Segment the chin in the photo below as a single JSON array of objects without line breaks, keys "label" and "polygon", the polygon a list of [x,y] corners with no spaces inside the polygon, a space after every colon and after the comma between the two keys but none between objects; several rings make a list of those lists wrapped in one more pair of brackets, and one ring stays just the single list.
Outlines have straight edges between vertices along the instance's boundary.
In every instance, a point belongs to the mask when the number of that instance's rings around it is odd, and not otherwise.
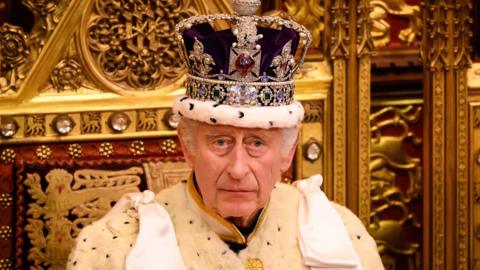
[{"label": "chin", "polygon": [[219,213],[222,217],[227,218],[231,217],[238,218],[247,218],[249,217],[257,210],[256,205],[250,202],[244,203],[234,202],[230,202],[232,203],[223,203],[219,208],[218,206]]}]

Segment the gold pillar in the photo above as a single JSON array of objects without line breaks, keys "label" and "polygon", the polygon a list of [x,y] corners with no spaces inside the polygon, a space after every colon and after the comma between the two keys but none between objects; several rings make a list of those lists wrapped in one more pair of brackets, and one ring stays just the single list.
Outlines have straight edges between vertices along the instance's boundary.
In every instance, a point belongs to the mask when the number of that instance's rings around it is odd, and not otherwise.
[{"label": "gold pillar", "polygon": [[331,29],[329,33],[331,41],[329,51],[332,62],[334,79],[333,86],[333,94],[331,100],[333,113],[332,134],[332,154],[333,160],[332,164],[334,189],[334,200],[347,206],[359,215],[360,219],[366,224],[369,222],[370,202],[370,179],[369,174],[370,146],[370,53],[373,47],[370,34],[369,17],[370,8],[367,0],[347,1],[332,1],[330,19]]},{"label": "gold pillar", "polygon": [[470,62],[469,47],[468,42],[471,34],[468,28],[471,22],[470,13],[471,5],[468,0],[456,1],[452,0],[430,1],[425,2],[424,11],[424,23],[422,52],[424,63],[425,81],[424,85],[425,101],[425,120],[424,136],[431,139],[425,140],[424,149],[425,170],[424,177],[424,213],[431,213],[431,217],[426,216],[424,220],[425,229],[424,238],[424,269],[468,269],[468,245],[469,194],[468,157],[468,113],[466,72]]}]

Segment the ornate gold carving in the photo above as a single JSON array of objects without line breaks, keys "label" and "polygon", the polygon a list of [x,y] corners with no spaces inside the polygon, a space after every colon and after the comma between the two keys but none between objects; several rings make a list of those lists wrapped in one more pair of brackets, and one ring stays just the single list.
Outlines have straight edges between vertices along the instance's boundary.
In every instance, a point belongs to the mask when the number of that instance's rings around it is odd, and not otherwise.
[{"label": "ornate gold carving", "polygon": [[245,269],[248,270],[263,270],[263,263],[260,259],[256,258],[248,258],[246,261]]},{"label": "ornate gold carving", "polygon": [[70,144],[67,151],[70,157],[71,158],[73,159],[80,158],[82,154],[82,146],[80,144],[74,143],[76,144]]},{"label": "ornate gold carving", "polygon": [[176,145],[175,141],[171,139],[167,139],[162,142],[161,148],[162,150],[165,154],[174,153],[176,152]]},{"label": "ornate gold carving", "polygon": [[345,60],[334,60],[334,71],[333,94],[333,130],[334,128],[333,137],[334,142],[333,153],[333,161],[334,175],[333,179],[334,187],[334,200],[339,203],[345,205],[346,203],[346,163],[345,165],[346,157],[346,132],[345,123],[346,119],[345,104],[346,91],[345,64],[346,66]]},{"label": "ornate gold carving", "polygon": [[80,65],[76,60],[72,59],[66,59],[59,62],[52,72],[50,76],[50,81],[53,87],[57,92],[72,91],[79,89],[81,85],[85,78],[82,69]]},{"label": "ornate gold carving", "polygon": [[13,205],[13,198],[11,194],[7,193],[2,193],[0,196],[0,206],[4,208],[5,208],[9,207]]},{"label": "ornate gold carving", "polygon": [[474,183],[473,188],[473,202],[476,204],[480,204],[480,183]]},{"label": "ornate gold carving", "polygon": [[13,269],[13,264],[11,260],[9,259],[0,259],[0,270],[9,270]]},{"label": "ornate gold carving", "polygon": [[417,5],[408,5],[405,0],[371,0],[369,4],[373,7],[370,17],[372,20],[372,34],[374,45],[380,47],[386,46],[390,41],[390,24],[385,19],[390,15],[408,19],[409,23],[408,28],[403,29],[399,32],[398,37],[399,39],[408,45],[410,45],[416,42],[419,36],[421,36],[422,22],[420,16],[420,7]]},{"label": "ornate gold carving", "polygon": [[137,111],[137,123],[136,127],[137,131],[148,131],[157,130],[158,128],[158,123],[157,110],[153,109],[149,110],[143,110]]},{"label": "ornate gold carving", "polygon": [[81,130],[82,134],[97,133],[101,133],[101,126],[102,128],[101,121],[101,113],[99,112],[89,112],[85,113],[81,113]]},{"label": "ornate gold carving", "polygon": [[[82,53],[90,70],[94,70],[93,75],[106,87],[114,91],[121,90],[149,90],[168,85],[173,81],[179,79],[186,69],[179,56],[179,50],[174,35],[174,27],[183,18],[193,15],[193,11],[189,7],[189,1],[131,1],[125,4],[119,2],[106,0],[95,0],[94,9],[90,16],[84,16],[80,39],[86,40],[82,43]],[[103,80],[99,76],[107,77],[107,81]]]},{"label": "ornate gold carving", "polygon": [[9,148],[3,150],[1,155],[0,157],[3,162],[3,163],[7,164],[12,163],[15,161],[16,155],[15,151],[13,149]]},{"label": "ornate gold carving", "polygon": [[312,46],[320,49],[325,27],[324,20],[325,9],[320,3],[320,1],[308,0],[286,0],[284,3],[288,13],[294,20],[303,25],[312,33]]},{"label": "ornate gold carving", "polygon": [[29,54],[30,56],[29,40],[28,36],[24,33],[21,27],[19,27],[5,23],[0,29],[0,96],[13,94],[17,92],[25,77],[29,67]]},{"label": "ornate gold carving", "polygon": [[[63,169],[54,169],[48,172],[43,181],[38,173],[28,173],[24,182],[33,201],[28,205],[26,230],[31,246],[28,258],[32,263],[34,268],[39,269],[46,267],[50,269],[64,269],[68,255],[74,243],[74,238],[78,236],[81,229],[104,215],[111,207],[112,203],[120,198],[124,193],[133,192],[138,192],[138,186],[141,181],[139,175],[143,174],[142,168],[133,167],[125,170],[116,171],[92,170],[88,169],[76,171],[73,175]],[[72,219],[72,215],[77,218]]]},{"label": "ornate gold carving", "polygon": [[98,149],[99,153],[103,156],[106,157],[110,157],[113,153],[113,146],[112,144],[108,142],[104,142],[103,144],[102,142]]},{"label": "ornate gold carving", "polygon": [[13,236],[13,231],[11,227],[6,225],[2,225],[4,226],[0,226],[0,240],[7,240],[12,238]]},{"label": "ornate gold carving", "polygon": [[310,102],[304,102],[303,104],[305,112],[303,122],[318,122],[323,123],[324,119],[324,105],[323,101],[314,101]]},{"label": "ornate gold carving", "polygon": [[143,155],[145,152],[145,150],[143,141],[137,140],[131,143],[129,148],[130,152],[134,155]]},{"label": "ornate gold carving", "polygon": [[179,182],[179,181],[187,179],[191,173],[191,168],[184,162],[150,162],[148,163],[144,163],[143,167],[145,171],[145,177],[146,175],[148,189],[153,191],[156,193],[163,189],[173,185]]},{"label": "ornate gold carving", "polygon": [[474,117],[473,115],[474,121],[474,125],[473,125],[475,129],[476,129],[480,128],[480,106],[476,106],[474,109]]},{"label": "ornate gold carving", "polygon": [[[408,238],[408,229],[419,230],[421,225],[410,204],[414,200],[419,200],[422,193],[422,168],[420,159],[409,155],[405,150],[405,144],[407,140],[412,143],[414,147],[421,147],[422,139],[414,134],[410,129],[410,124],[415,124],[422,115],[422,107],[407,106],[402,108],[396,107],[385,107],[370,116],[372,127],[372,138],[370,162],[371,179],[371,197],[373,208],[370,214],[372,222],[368,227],[369,231],[376,240],[384,262],[394,266],[396,258],[390,254],[406,255],[407,260],[409,265],[418,265],[418,260],[419,244],[410,242]],[[382,131],[388,129],[398,131],[399,135],[383,135]],[[408,177],[405,183],[398,182],[397,175],[404,175]],[[384,212],[386,217],[392,210],[396,213],[394,218],[381,218]],[[399,187],[407,187],[405,192]]]},{"label": "ornate gold carving", "polygon": [[[359,68],[359,113],[358,117],[359,125],[358,134],[359,160],[358,158],[359,178],[359,213],[358,215],[364,224],[368,224],[370,221],[370,170],[369,166],[370,158],[370,81],[370,67],[371,63],[369,55],[360,59]],[[368,45],[364,45],[360,52],[365,55],[369,53]]]},{"label": "ornate gold carving", "polygon": [[30,8],[32,11],[40,16],[42,25],[41,26],[41,31],[45,34],[53,32],[54,28],[58,23],[61,17],[63,9],[58,8],[60,2],[70,2],[69,0],[65,1],[53,0],[37,1],[39,0],[23,0],[23,4]]},{"label": "ornate gold carving", "polygon": [[25,135],[26,137],[33,136],[44,136],[46,131],[45,124],[45,116],[43,115],[27,115],[25,118]]},{"label": "ornate gold carving", "polygon": [[349,36],[348,9],[348,7],[344,1],[340,0],[341,1],[334,1],[334,5],[332,6],[331,11],[332,23],[332,34],[330,40],[331,45],[330,48],[330,55],[331,59],[344,58],[348,58],[350,54],[348,47],[349,41],[350,43]]},{"label": "ornate gold carving", "polygon": [[[371,26],[371,21],[369,16],[370,10],[371,12],[371,7],[367,1],[363,1],[357,5],[357,12],[358,16],[356,26],[357,24],[357,57],[362,58],[370,54],[374,47],[372,40],[371,33],[370,24]],[[369,61],[368,66],[364,64],[363,66],[368,69],[368,73],[370,73],[370,63]],[[368,84],[368,96],[370,91],[370,84]],[[362,67],[362,64],[360,62],[360,70]],[[362,74],[361,69],[358,73]],[[370,76],[368,76],[368,82],[369,80]],[[359,82],[362,83],[362,81]]]}]

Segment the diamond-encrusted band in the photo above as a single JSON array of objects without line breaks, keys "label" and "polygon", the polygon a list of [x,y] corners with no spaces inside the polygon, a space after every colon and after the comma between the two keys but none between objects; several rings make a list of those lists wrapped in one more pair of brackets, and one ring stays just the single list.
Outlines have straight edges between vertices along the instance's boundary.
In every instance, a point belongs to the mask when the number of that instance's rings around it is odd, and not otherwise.
[{"label": "diamond-encrusted band", "polygon": [[293,81],[279,82],[245,82],[218,80],[201,78],[188,74],[188,78],[186,82],[187,94],[190,98],[205,101],[213,101],[219,104],[226,104],[236,106],[279,106],[291,104],[293,100],[294,86]]}]

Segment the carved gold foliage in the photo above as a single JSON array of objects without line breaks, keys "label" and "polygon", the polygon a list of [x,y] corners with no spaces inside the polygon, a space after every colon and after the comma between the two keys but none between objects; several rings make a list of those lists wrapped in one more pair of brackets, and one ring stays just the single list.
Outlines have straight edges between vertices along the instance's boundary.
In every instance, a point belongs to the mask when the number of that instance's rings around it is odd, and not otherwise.
[{"label": "carved gold foliage", "polygon": [[7,148],[3,150],[1,155],[0,157],[3,162],[3,163],[7,164],[12,163],[15,161],[16,154],[14,150],[10,148]]},{"label": "carved gold foliage", "polygon": [[82,134],[95,133],[101,133],[101,126],[102,128],[101,121],[101,113],[99,112],[87,112],[81,114],[81,130]]},{"label": "carved gold foliage", "polygon": [[30,136],[44,136],[46,131],[45,122],[45,116],[43,115],[27,115],[25,118],[25,136],[29,137]]},{"label": "carved gold foliage", "polygon": [[167,85],[181,76],[185,68],[179,56],[179,49],[174,34],[175,25],[182,19],[190,16],[194,13],[189,7],[191,1],[160,1],[150,0],[144,1],[136,0],[125,2],[106,0],[95,0],[94,10],[86,23],[84,31],[85,35],[79,38],[86,40],[87,47],[82,47],[83,54],[89,55],[87,62],[90,68],[109,79],[105,86],[113,90],[121,89],[130,91],[135,90],[150,90]]},{"label": "carved gold foliage", "polygon": [[99,153],[103,156],[106,157],[110,157],[113,153],[113,146],[112,144],[108,142],[104,142],[103,144],[102,142],[98,149]]},{"label": "carved gold foliage", "polygon": [[31,246],[29,253],[28,260],[32,262],[35,269],[64,269],[68,255],[74,243],[74,239],[81,229],[104,215],[111,207],[112,203],[120,198],[126,192],[138,192],[138,186],[141,180],[139,175],[143,174],[142,168],[133,167],[129,169],[116,171],[93,170],[89,169],[75,171],[73,175],[63,169],[54,169],[48,172],[43,180],[38,173],[30,173],[26,175],[25,183],[27,190],[33,201],[28,205],[26,230]]},{"label": "carved gold foliage", "polygon": [[52,153],[51,148],[45,145],[40,145],[42,146],[37,147],[35,152],[38,159],[44,160],[49,158]]},{"label": "carved gold foliage", "polygon": [[153,109],[149,110],[143,110],[137,111],[137,125],[136,127],[137,131],[150,131],[157,130],[158,127],[157,110]]},{"label": "carved gold foliage", "polygon": [[[398,107],[390,106],[381,109],[370,116],[372,135],[371,153],[370,160],[371,182],[371,199],[374,206],[370,214],[372,222],[368,227],[369,231],[376,240],[382,255],[382,259],[390,265],[395,265],[396,258],[388,254],[406,255],[409,265],[416,265],[416,254],[419,250],[419,244],[411,242],[407,238],[408,233],[407,226],[415,230],[419,230],[421,226],[420,220],[413,211],[410,204],[412,200],[419,199],[422,193],[422,168],[420,159],[409,155],[405,150],[405,144],[408,140],[416,147],[421,147],[422,139],[414,134],[410,129],[410,125],[416,123],[422,115],[422,108],[413,106]],[[398,183],[397,175],[407,175],[407,183]],[[396,130],[397,135],[383,135],[382,131],[387,129]],[[395,218],[382,218],[382,214],[392,212],[396,213]],[[407,187],[406,192],[399,187]]]},{"label": "carved gold foliage", "polygon": [[82,69],[80,65],[76,60],[72,59],[67,59],[60,61],[52,72],[50,76],[50,81],[53,87],[57,92],[72,91],[78,90],[85,78]]},{"label": "carved gold foliage", "polygon": [[[371,8],[367,1],[363,1],[357,5],[357,15],[358,13],[357,20],[357,57],[360,58],[370,54],[374,47],[371,35],[371,21],[369,15]],[[370,69],[370,65],[366,68]],[[368,90],[369,92],[369,87]]]},{"label": "carved gold foliage", "polygon": [[390,15],[408,19],[408,27],[399,31],[398,38],[407,45],[411,45],[417,42],[419,36],[421,36],[422,22],[420,15],[420,7],[417,5],[410,5],[404,0],[371,0],[370,3],[372,7],[372,12],[369,14],[372,21],[372,28],[371,32],[375,46],[380,47],[386,46],[390,41],[390,25],[387,21],[386,18]]},{"label": "carved gold foliage", "polygon": [[345,125],[346,117],[346,113],[344,109],[346,105],[346,84],[345,80],[346,62],[340,59],[334,62],[334,66],[333,103],[334,110],[333,114],[334,142],[334,151],[333,156],[335,172],[334,173],[334,191],[335,201],[344,205],[346,204],[346,166],[344,161],[346,160],[346,144],[345,140],[346,136],[346,130]]},{"label": "carved gold foliage", "polygon": [[156,193],[179,182],[188,178],[192,171],[192,169],[184,162],[150,162],[142,164],[145,171],[145,177],[146,175],[148,189],[153,191]]},{"label": "carved gold foliage", "polygon": [[16,93],[20,87],[26,76],[26,74],[30,65],[29,59],[30,51],[29,39],[26,33],[24,33],[21,27],[19,27],[5,23],[0,28],[0,95],[8,95]]},{"label": "carved gold foliage", "polygon": [[286,0],[284,3],[288,13],[294,20],[303,25],[311,32],[313,38],[312,41],[312,46],[319,48],[320,47],[325,27],[324,20],[325,9],[320,3],[320,1],[314,0]]},{"label": "carved gold foliage", "polygon": [[314,102],[304,102],[303,104],[305,111],[303,122],[323,122],[324,112],[324,105],[323,101],[316,101]]},{"label": "carved gold foliage", "polygon": [[0,196],[0,206],[4,208],[5,208],[9,207],[13,205],[13,198],[11,194],[7,193],[2,193]]},{"label": "carved gold foliage", "polygon": [[48,34],[52,32],[59,21],[61,17],[63,9],[58,7],[62,1],[65,5],[71,0],[45,0],[41,1],[35,0],[23,0],[23,4],[29,8],[35,13],[38,14],[41,19],[41,24],[40,28],[44,34]]},{"label": "carved gold foliage", "polygon": [[143,141],[137,140],[131,143],[129,148],[130,152],[134,155],[143,155],[145,153],[145,149]]}]

